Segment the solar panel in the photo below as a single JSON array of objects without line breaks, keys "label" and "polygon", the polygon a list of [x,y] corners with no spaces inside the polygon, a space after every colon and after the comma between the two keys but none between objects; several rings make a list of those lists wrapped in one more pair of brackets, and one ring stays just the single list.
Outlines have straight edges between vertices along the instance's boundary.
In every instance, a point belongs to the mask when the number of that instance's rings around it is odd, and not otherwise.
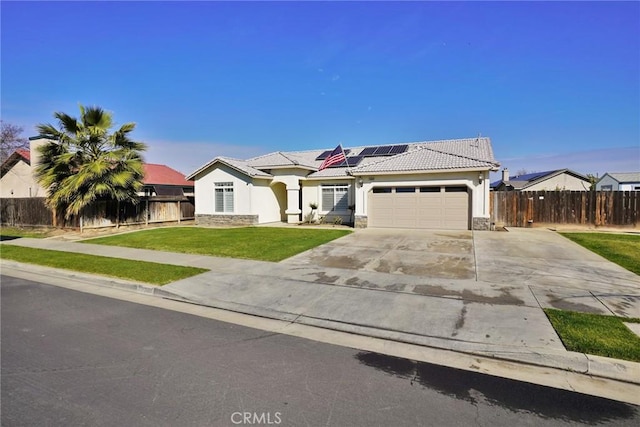
[{"label": "solar panel", "polygon": [[343,162],[329,166],[329,167],[333,168],[334,167],[352,167],[356,166],[361,162],[364,157],[359,155],[358,156],[354,156],[348,157]]},{"label": "solar panel", "polygon": [[355,156],[347,157],[346,159],[348,163],[348,166],[352,167],[356,166],[363,160],[364,156],[358,155],[359,156]]},{"label": "solar panel", "polygon": [[325,160],[333,150],[327,150],[320,154],[316,159],[317,160]]},{"label": "solar panel", "polygon": [[316,156],[316,160],[325,160],[331,152],[333,150],[328,150],[321,153],[317,158]]},{"label": "solar panel", "polygon": [[376,146],[374,147],[368,147],[362,150],[359,155],[362,156],[370,156],[374,155],[375,152],[378,147]]},{"label": "solar panel", "polygon": [[406,152],[408,148],[408,145],[406,144],[402,145],[399,145],[393,146],[389,154],[400,154]]},{"label": "solar panel", "polygon": [[374,154],[375,156],[388,155],[391,150],[394,147],[390,146],[381,146],[377,148]]},{"label": "solar panel", "polygon": [[[315,160],[324,160],[334,151],[332,150],[326,150],[317,157],[316,158]],[[349,154],[351,150],[349,149],[344,149],[344,151],[345,155]]]}]

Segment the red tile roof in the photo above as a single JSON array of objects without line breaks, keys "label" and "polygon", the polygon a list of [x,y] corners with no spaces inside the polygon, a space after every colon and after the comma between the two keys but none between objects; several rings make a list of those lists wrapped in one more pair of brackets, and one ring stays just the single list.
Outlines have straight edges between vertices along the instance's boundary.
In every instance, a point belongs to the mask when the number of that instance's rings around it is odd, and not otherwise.
[{"label": "red tile roof", "polygon": [[24,158],[25,158],[26,161],[30,162],[30,151],[27,149],[17,149],[16,152],[17,153]]},{"label": "red tile roof", "polygon": [[194,182],[186,180],[183,174],[165,165],[157,164],[151,164],[145,163],[144,166],[145,171],[144,184],[149,185],[165,185],[188,186],[194,186]]}]

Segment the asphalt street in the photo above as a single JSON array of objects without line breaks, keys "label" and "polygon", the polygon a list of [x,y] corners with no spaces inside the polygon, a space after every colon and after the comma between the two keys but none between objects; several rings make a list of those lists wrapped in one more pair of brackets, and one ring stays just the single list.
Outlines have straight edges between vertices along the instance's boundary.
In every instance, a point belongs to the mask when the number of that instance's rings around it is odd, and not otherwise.
[{"label": "asphalt street", "polygon": [[10,277],[1,276],[1,422],[2,426],[63,425],[121,426],[125,425],[184,426],[283,425],[339,426],[464,425],[639,425],[640,407],[581,394],[464,371],[257,330],[182,313],[88,294]]}]

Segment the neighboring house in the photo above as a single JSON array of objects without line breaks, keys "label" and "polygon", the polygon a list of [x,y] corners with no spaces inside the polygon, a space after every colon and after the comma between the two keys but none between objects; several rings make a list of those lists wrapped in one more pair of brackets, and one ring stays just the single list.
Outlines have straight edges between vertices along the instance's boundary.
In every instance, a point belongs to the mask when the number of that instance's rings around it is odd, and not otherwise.
[{"label": "neighboring house", "polygon": [[314,213],[309,204],[317,205],[317,215],[329,223],[338,218],[345,223],[353,223],[357,227],[427,228],[440,229],[490,229],[489,199],[489,172],[498,170],[499,163],[495,160],[489,138],[475,138],[377,146],[365,146],[345,148],[347,160],[322,170],[317,170],[332,150],[318,150],[287,152],[275,152],[246,160],[217,157],[190,174],[186,179],[195,179],[196,221],[200,224],[240,224],[249,225],[281,221],[295,223],[308,220]]},{"label": "neighboring house", "polygon": [[145,163],[144,166],[145,175],[144,180],[144,187],[139,195],[152,196],[194,196],[194,182],[186,180],[183,174],[165,165],[159,164],[153,164]]},{"label": "neighboring house", "polygon": [[[38,154],[37,147],[49,141],[39,137],[31,137],[30,142],[30,150],[16,150],[1,166],[0,189],[0,198],[46,197],[46,190],[39,185],[35,178],[34,169],[38,162]],[[144,164],[145,176],[143,181],[144,186],[139,195],[156,196],[194,196],[194,182],[186,180],[183,174],[165,165],[157,164]]]},{"label": "neighboring house", "polygon": [[596,191],[640,191],[640,172],[630,172],[628,173],[605,173],[596,184]]},{"label": "neighboring house", "polygon": [[591,182],[588,177],[568,169],[563,169],[541,172],[532,173],[511,177],[510,178],[508,168],[504,168],[502,172],[502,179],[491,183],[491,189],[497,191],[555,191],[559,190],[578,191],[590,191]]},{"label": "neighboring house", "polygon": [[0,198],[46,197],[46,190],[38,184],[34,175],[33,170],[37,162],[37,154],[36,147],[47,141],[41,138],[30,138],[30,150],[18,149],[7,158],[0,167]]}]

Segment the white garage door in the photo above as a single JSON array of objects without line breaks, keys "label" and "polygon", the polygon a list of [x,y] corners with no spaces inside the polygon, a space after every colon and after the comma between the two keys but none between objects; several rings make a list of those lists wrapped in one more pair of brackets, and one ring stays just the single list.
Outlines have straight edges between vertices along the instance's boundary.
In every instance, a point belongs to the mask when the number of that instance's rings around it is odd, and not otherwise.
[{"label": "white garage door", "polygon": [[373,227],[406,228],[444,229],[469,229],[469,194],[466,186],[420,187],[398,186],[390,187],[375,187],[369,194],[369,213],[368,226]]}]

